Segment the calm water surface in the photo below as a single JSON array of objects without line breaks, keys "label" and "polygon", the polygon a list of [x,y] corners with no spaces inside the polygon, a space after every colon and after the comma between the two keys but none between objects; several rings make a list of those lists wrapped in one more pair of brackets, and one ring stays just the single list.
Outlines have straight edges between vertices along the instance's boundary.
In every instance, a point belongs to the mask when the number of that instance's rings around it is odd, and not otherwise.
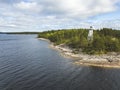
[{"label": "calm water surface", "polygon": [[60,56],[58,52],[50,48],[49,47],[49,43],[44,41],[39,40],[35,37],[38,35],[0,35],[0,90],[120,90],[120,70],[118,69],[109,69],[101,68],[89,67],[77,66],[73,64],[73,60]]}]

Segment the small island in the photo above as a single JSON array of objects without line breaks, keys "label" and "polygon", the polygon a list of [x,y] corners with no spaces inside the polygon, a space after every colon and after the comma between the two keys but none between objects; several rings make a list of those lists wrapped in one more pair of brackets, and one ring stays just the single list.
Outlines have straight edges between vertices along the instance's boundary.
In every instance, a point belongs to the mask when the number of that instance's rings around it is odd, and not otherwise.
[{"label": "small island", "polygon": [[[75,64],[95,66],[103,67],[107,67],[120,68],[120,30],[117,30],[109,28],[102,28],[104,29],[96,30],[91,31],[91,29],[72,29],[54,30],[42,32],[38,34],[38,38],[40,38],[42,40],[49,40],[51,42],[51,46],[56,49],[60,51],[62,55],[70,57],[73,57],[75,60]],[[95,32],[91,34],[90,34],[91,32]],[[94,34],[93,35],[93,36],[90,35]]]}]

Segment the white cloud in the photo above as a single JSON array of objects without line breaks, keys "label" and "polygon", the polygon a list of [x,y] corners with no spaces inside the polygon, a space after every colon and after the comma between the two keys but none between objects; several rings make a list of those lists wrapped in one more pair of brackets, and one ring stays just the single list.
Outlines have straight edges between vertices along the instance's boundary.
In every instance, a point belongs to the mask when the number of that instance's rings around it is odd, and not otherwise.
[{"label": "white cloud", "polygon": [[[115,1],[111,0],[86,0],[88,1],[82,0],[57,0],[53,2],[54,1],[52,0],[51,0],[52,2],[49,6],[52,13],[53,10],[55,12],[52,14],[56,14],[58,11],[58,15],[60,11],[61,12],[63,16],[71,17],[75,18],[74,17],[84,18],[83,17],[85,18],[99,14],[104,13],[111,12],[116,10],[116,6],[115,3],[119,0],[113,0]],[[46,7],[46,6],[47,5],[43,6]],[[49,11],[49,8],[48,9]]]},{"label": "white cloud", "polygon": [[34,12],[40,12],[42,10],[42,6],[37,4],[37,2],[26,2],[22,1],[13,5],[15,6],[15,7],[22,10],[26,10]]},{"label": "white cloud", "polygon": [[[4,26],[4,30],[8,30],[12,27],[15,30],[21,29],[22,30],[37,30],[35,31],[44,30],[54,29],[69,28],[78,28],[83,27],[81,28],[88,27],[90,26],[88,25],[93,25],[97,27],[102,26],[112,26],[112,24],[109,24],[110,16],[109,18],[105,23],[106,18],[104,18],[100,23],[100,20],[97,21],[99,22],[94,22],[96,21],[95,19],[92,21],[91,17],[98,16],[103,14],[106,13],[106,14],[112,12],[116,11],[119,12],[119,10],[120,6],[115,5],[118,3],[120,3],[120,0],[26,0],[28,1],[22,0],[17,0],[17,2],[12,2],[2,3],[0,0],[0,27]],[[120,26],[115,24],[117,23],[114,20],[114,24],[117,28],[118,27]],[[90,18],[92,22],[88,22]],[[120,18],[120,17],[116,17],[116,18]]]}]

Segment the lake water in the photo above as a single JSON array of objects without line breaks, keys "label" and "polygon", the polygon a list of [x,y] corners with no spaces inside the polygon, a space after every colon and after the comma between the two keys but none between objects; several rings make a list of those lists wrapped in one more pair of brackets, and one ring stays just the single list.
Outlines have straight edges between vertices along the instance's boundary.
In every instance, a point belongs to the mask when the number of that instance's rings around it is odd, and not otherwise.
[{"label": "lake water", "polygon": [[120,90],[120,71],[119,69],[115,69],[88,67],[79,66],[74,64],[74,60],[67,58],[61,56],[58,51],[55,50],[50,48],[48,42],[39,40],[37,39],[37,35],[11,35],[1,34],[0,37],[0,90]]}]

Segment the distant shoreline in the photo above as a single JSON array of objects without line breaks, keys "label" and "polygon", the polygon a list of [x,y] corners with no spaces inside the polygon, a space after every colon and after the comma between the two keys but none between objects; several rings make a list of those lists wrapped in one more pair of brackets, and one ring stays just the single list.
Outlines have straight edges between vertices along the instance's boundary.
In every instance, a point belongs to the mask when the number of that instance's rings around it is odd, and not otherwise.
[{"label": "distant shoreline", "polygon": [[91,66],[99,67],[110,68],[120,68],[120,54],[115,53],[113,54],[109,54],[97,55],[93,55],[83,54],[82,52],[78,54],[74,54],[70,48],[66,46],[63,45],[65,44],[61,44],[56,46],[51,42],[50,41],[50,40],[42,38],[38,38],[38,39],[43,40],[49,42],[50,42],[50,47],[59,51],[61,52],[59,53],[66,57],[74,58],[75,60],[74,64],[78,65]]}]

